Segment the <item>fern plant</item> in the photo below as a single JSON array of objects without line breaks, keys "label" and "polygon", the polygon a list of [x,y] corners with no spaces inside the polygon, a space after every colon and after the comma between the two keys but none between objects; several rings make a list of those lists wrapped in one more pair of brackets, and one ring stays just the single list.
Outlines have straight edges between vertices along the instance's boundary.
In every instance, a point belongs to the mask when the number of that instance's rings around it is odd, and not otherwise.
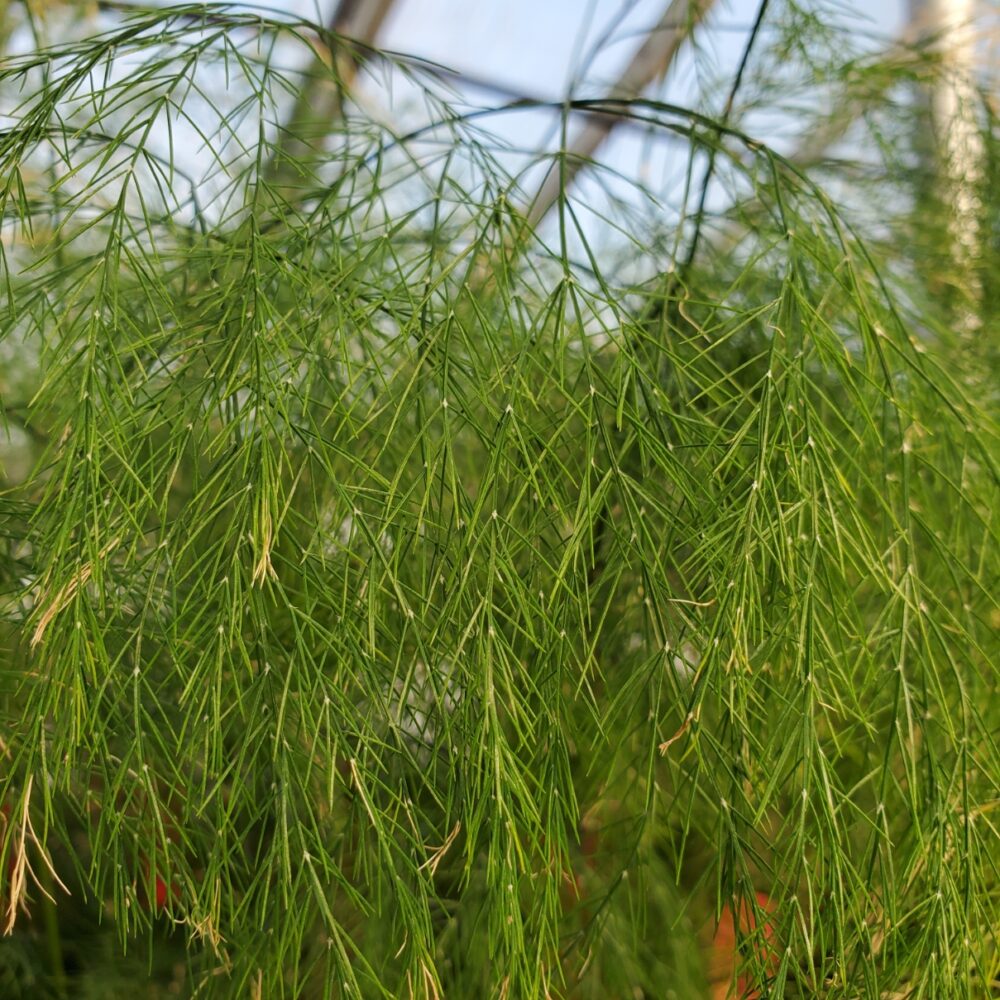
[{"label": "fern plant", "polygon": [[[927,294],[928,233],[944,248],[947,219],[910,200],[906,84],[941,72],[933,56],[914,52],[892,64],[845,52],[843,37],[816,10],[766,4],[725,101],[684,108],[653,99],[469,106],[442,70],[409,57],[371,51],[305,20],[229,7],[103,5],[97,24],[20,14],[34,35],[0,68],[4,422],[32,463],[10,463],[1,497],[3,730],[0,982],[5,996],[152,995],[284,997],[700,997],[988,997],[998,989],[998,539],[995,236],[985,224],[976,296]],[[680,198],[594,170],[536,226],[525,212],[539,169],[567,170],[565,156],[526,155],[496,137],[506,117],[532,108],[564,121],[609,114],[661,141],[682,166]],[[866,106],[859,141],[875,161],[796,163],[751,129],[792,64]],[[399,129],[354,101],[341,73],[355,63],[410,107]],[[311,119],[303,88],[337,96],[332,120]],[[978,339],[953,334],[958,309],[980,310]],[[980,112],[984,147],[996,153],[988,103]],[[857,195],[876,192],[877,221]]]}]

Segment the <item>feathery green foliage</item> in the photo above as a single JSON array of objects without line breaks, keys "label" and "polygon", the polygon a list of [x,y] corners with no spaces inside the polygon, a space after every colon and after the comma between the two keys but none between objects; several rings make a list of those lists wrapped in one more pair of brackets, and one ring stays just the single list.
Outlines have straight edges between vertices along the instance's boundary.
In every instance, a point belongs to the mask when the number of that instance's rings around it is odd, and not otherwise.
[{"label": "feathery green foliage", "polygon": [[[927,293],[907,181],[900,83],[935,67],[920,56],[894,67],[853,58],[828,86],[876,93],[866,118],[879,168],[868,181],[830,161],[806,171],[730,116],[651,101],[581,102],[548,110],[612,113],[659,138],[686,164],[686,207],[597,172],[588,201],[567,195],[537,230],[523,220],[532,163],[491,134],[529,102],[472,110],[432,65],[360,49],[308,22],[221,7],[109,8],[99,28],[9,57],[1,70],[2,413],[37,458],[0,493],[3,806],[0,892],[11,937],[0,945],[3,996],[102,995],[87,977],[111,927],[140,977],[202,997],[682,997],[703,995],[713,920],[736,912],[742,982],[766,997],[989,997],[1000,982],[997,700],[1000,567],[995,313],[958,288],[947,305]],[[283,132],[312,58],[336,87],[343,52],[421,103],[421,120],[403,135],[344,96],[339,120]],[[794,50],[806,11],[775,3],[776,34],[758,41],[761,70],[796,59],[823,74],[821,48]],[[953,332],[955,311],[983,308],[977,336]],[[697,210],[701,184],[728,192],[727,208]],[[984,244],[982,284],[996,288],[998,247]],[[878,191],[879,225],[852,198]],[[984,115],[984,143],[996,154],[995,124]]]}]

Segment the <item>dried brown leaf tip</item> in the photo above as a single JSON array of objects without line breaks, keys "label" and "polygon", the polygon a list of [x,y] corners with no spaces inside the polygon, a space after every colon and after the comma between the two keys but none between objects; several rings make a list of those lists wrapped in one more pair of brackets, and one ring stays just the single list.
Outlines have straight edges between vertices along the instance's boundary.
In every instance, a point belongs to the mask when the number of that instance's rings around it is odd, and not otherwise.
[{"label": "dried brown leaf tip", "polygon": [[[50,624],[71,602],[75,596],[86,584],[93,574],[94,564],[89,562],[79,568],[67,582],[50,596],[48,589],[39,596],[38,605],[44,608],[40,615],[30,642],[32,648],[40,644]],[[107,543],[98,555],[103,560],[119,543],[120,539],[116,537]]]},{"label": "dried brown leaf tip", "polygon": [[52,901],[52,897],[32,868],[29,853],[34,853],[48,871],[53,881],[69,895],[70,891],[57,874],[44,845],[39,839],[32,824],[30,812],[33,778],[29,776],[22,798],[18,818],[7,821],[15,824],[11,841],[11,855],[9,863],[9,882],[7,906],[3,921],[2,933],[7,936],[13,932],[19,910],[27,914],[27,891],[29,878],[46,897]]}]

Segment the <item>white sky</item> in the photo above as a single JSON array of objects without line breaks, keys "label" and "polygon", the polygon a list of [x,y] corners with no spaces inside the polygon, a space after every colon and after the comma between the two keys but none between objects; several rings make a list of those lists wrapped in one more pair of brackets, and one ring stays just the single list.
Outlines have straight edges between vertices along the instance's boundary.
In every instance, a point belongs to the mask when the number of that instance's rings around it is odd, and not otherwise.
[{"label": "white sky", "polygon": [[[666,0],[398,0],[378,40],[383,46],[420,55],[448,66],[516,87],[528,88],[542,96],[561,97],[571,74],[575,55],[581,47],[579,35],[588,28],[586,48],[605,34],[607,24],[621,11],[629,12],[595,68],[594,79],[611,79],[639,44],[641,29],[650,27],[662,14]],[[706,30],[700,32],[702,43],[714,49],[721,63],[735,64],[757,9],[759,0],[726,0],[715,7]],[[904,0],[870,0],[864,6],[864,17],[856,15],[857,26],[892,36],[898,33],[904,21]],[[827,0],[822,5],[828,9],[835,6]]]},{"label": "white sky", "polygon": [[[573,87],[575,96],[600,96],[613,82],[642,41],[644,33],[662,16],[666,0],[397,0],[377,40],[380,46],[422,57],[528,96],[561,100],[585,63],[586,71]],[[686,45],[656,95],[685,106],[693,103],[709,78],[719,77],[724,92],[739,61],[760,0],[719,0],[698,32],[698,58]],[[617,129],[598,157],[627,176],[639,177],[669,199],[682,181],[688,155],[670,156],[667,145],[631,129]],[[851,0],[800,0],[849,26],[853,42],[873,47],[899,36],[906,20],[907,0],[867,0],[862,15]],[[553,116],[525,114],[491,120],[488,127],[515,145],[530,148],[555,144]],[[753,119],[752,133],[780,150],[795,145],[794,119],[780,113]],[[473,100],[487,105],[503,101],[496,94],[472,91]],[[778,13],[783,5],[775,1],[769,13]],[[714,110],[720,109],[725,97],[720,96]]]},{"label": "white sky", "polygon": [[[426,59],[527,96],[558,101],[571,89],[575,96],[597,97],[606,92],[641,43],[645,34],[662,16],[667,0],[397,0],[375,44]],[[719,112],[761,0],[717,0],[705,24],[696,31],[697,54],[686,44],[664,82],[656,87],[656,97],[689,107],[708,93],[712,111]],[[601,161],[624,176],[641,180],[669,204],[673,201],[689,160],[689,149],[676,156],[677,146],[666,133],[619,127],[598,154]],[[826,19],[834,14],[849,27],[852,43],[876,47],[900,35],[909,0],[798,0],[801,6],[820,11]],[[511,146],[530,151],[558,148],[558,114],[526,111],[490,118],[485,126]],[[367,88],[369,109],[407,127],[424,116],[416,90],[394,81],[392,93],[371,83]],[[753,136],[784,152],[795,144],[798,121],[787,112],[773,111],[747,119],[746,128]],[[259,0],[265,8],[328,23],[338,0]],[[468,89],[468,102],[482,106],[504,104],[505,96],[480,89]],[[764,26],[770,31],[786,4],[782,0],[773,0]],[[541,165],[522,179],[526,193],[535,190],[545,168]],[[578,182],[577,191],[588,198],[586,185],[596,183],[594,172]],[[812,90],[812,103],[822,100],[822,91]],[[189,157],[184,148],[176,151],[182,162]],[[516,171],[515,157],[504,165]],[[863,16],[854,5],[864,3]]]}]

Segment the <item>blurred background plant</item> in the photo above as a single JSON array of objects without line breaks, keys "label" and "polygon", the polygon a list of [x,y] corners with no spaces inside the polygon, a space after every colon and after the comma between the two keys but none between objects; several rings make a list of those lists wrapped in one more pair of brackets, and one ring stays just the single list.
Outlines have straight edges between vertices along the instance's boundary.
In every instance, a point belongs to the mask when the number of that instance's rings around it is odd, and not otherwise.
[{"label": "blurred background plant", "polygon": [[[568,89],[552,94],[392,51],[392,2],[357,0],[323,10],[37,2],[0,7],[5,60],[0,70],[3,488],[0,494],[0,754],[0,991],[4,997],[990,997],[1000,990],[998,846],[998,262],[996,18],[963,1],[921,4],[891,40],[832,3],[758,0],[730,24],[711,2],[593,3],[537,10],[529,31],[571,34]],[[424,11],[445,32],[444,0]]]}]

